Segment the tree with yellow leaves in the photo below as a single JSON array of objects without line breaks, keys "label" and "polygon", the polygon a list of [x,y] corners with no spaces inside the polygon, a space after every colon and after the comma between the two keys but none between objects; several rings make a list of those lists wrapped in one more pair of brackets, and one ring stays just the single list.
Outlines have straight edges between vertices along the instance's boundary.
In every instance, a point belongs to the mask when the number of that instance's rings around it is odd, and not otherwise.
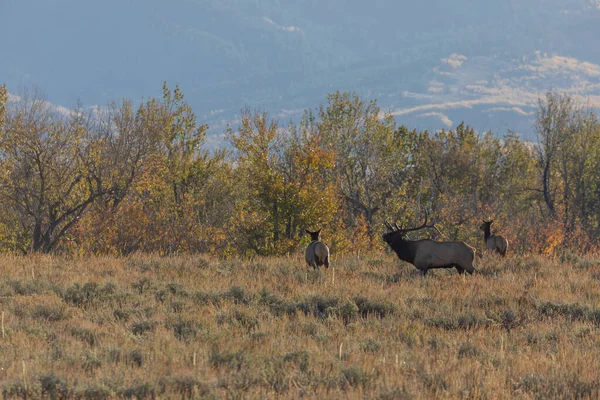
[{"label": "tree with yellow leaves", "polygon": [[235,170],[243,190],[236,207],[236,214],[233,219],[238,247],[257,254],[285,253],[297,248],[299,236],[305,227],[328,224],[332,220],[337,208],[337,198],[334,185],[328,179],[333,167],[333,155],[321,143],[321,139],[309,124],[303,122],[299,127],[291,126],[287,129],[280,128],[277,120],[271,120],[266,113],[251,113],[247,110],[242,113],[242,121],[237,129],[229,128],[227,135],[235,150]]}]

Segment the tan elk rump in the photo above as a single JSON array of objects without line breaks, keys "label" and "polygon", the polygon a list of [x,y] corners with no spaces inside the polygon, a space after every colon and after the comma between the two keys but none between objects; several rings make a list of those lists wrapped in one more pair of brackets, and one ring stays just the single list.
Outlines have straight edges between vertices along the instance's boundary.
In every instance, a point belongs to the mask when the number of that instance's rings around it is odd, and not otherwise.
[{"label": "tan elk rump", "polygon": [[327,268],[329,267],[329,248],[324,243],[320,241],[320,236],[321,228],[317,231],[313,232],[306,229],[305,230],[311,237],[311,242],[308,246],[305,253],[305,259],[308,265],[316,269],[323,265]]},{"label": "tan elk rump", "polygon": [[435,228],[435,225],[427,225],[427,216],[424,223],[420,227],[407,229],[403,229],[394,224],[394,227],[388,223],[384,224],[388,228],[388,232],[384,233],[383,238],[401,260],[411,263],[420,271],[421,276],[425,276],[429,269],[444,268],[456,268],[459,274],[463,274],[465,270],[471,275],[474,271],[473,262],[475,255],[475,249],[462,241],[456,241],[440,242],[429,239],[425,239],[413,241],[405,238],[407,232],[427,228]]},{"label": "tan elk rump", "polygon": [[508,240],[500,235],[491,235],[491,226],[494,221],[492,220],[487,221],[482,219],[483,223],[480,228],[484,233],[484,239],[487,250],[491,250],[499,253],[500,255],[505,256],[508,248]]}]

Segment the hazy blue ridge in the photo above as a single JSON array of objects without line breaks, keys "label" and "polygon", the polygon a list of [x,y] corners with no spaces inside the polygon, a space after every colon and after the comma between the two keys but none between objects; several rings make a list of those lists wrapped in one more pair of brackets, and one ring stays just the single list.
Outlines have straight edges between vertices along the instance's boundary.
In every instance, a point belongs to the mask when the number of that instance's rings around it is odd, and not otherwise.
[{"label": "hazy blue ridge", "polygon": [[384,109],[392,109],[400,123],[421,129],[438,129],[454,126],[463,119],[481,131],[491,129],[502,135],[510,128],[528,135],[537,96],[554,87],[579,96],[592,105],[600,105],[600,51],[596,43],[600,33],[600,0],[459,0],[403,1],[311,0],[285,1],[213,0],[107,0],[99,3],[75,0],[0,0],[0,34],[4,40],[0,56],[0,82],[6,82],[14,95],[24,86],[39,86],[51,102],[69,107],[79,100],[90,106],[125,97],[136,99],[159,95],[162,82],[180,85],[201,120],[218,128],[226,121],[234,121],[241,108],[264,109],[287,120],[300,110],[324,104],[327,93],[337,90],[355,91],[365,98],[376,98]]}]

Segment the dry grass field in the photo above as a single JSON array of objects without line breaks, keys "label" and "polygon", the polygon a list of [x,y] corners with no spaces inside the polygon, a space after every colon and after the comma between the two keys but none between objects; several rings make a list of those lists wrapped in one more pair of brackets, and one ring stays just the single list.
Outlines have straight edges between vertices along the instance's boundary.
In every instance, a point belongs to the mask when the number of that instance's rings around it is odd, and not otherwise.
[{"label": "dry grass field", "polygon": [[333,257],[334,270],[308,271],[300,257],[221,261],[201,256],[162,257],[138,255],[127,258],[94,258],[76,259],[40,256],[0,258],[0,308],[3,318],[0,340],[0,388],[3,399],[124,398],[370,398],[393,399],[459,398],[597,398],[600,392],[600,259],[569,254],[551,259],[534,256],[498,258],[491,256],[476,260],[477,275],[462,277],[453,270],[434,270],[423,280],[416,269],[393,256]]}]

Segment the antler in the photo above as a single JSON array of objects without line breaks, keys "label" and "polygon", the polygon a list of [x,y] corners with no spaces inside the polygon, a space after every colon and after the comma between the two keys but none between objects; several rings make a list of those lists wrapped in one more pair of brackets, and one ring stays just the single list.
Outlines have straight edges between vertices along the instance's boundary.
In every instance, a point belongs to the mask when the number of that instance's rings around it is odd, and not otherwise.
[{"label": "antler", "polygon": [[420,229],[429,228],[433,228],[437,230],[437,227],[434,225],[436,224],[428,225],[427,226],[428,214],[426,211],[425,215],[425,219],[422,225],[418,227],[412,228],[407,228],[403,229],[404,232],[420,230]]},{"label": "antler", "polygon": [[444,237],[445,236],[440,230],[437,226],[438,225],[434,224],[433,227],[438,233],[441,237]]},{"label": "antler", "polygon": [[438,228],[435,223],[430,225],[427,224],[428,217],[428,213],[426,211],[425,216],[425,221],[420,226],[412,228],[405,228],[401,226],[400,227],[396,221],[393,225],[388,222],[384,222],[384,226],[391,232],[401,232],[406,233],[411,231],[415,231],[426,228],[430,228],[434,229],[442,236],[444,236]]}]

